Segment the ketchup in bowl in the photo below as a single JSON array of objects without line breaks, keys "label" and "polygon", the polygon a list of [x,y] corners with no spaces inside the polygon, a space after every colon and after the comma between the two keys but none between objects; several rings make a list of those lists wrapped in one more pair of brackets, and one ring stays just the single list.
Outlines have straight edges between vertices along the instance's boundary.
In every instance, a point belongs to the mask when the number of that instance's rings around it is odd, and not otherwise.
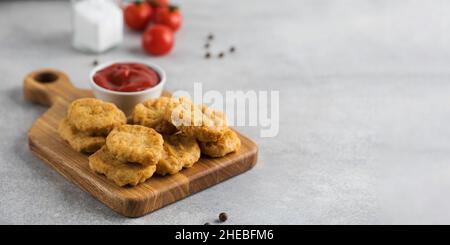
[{"label": "ketchup in bowl", "polygon": [[109,90],[123,92],[133,92],[142,91],[155,86],[160,82],[160,78],[157,72],[151,68],[143,64],[135,63],[116,63],[107,67],[96,72],[93,77],[94,82],[99,86]]}]

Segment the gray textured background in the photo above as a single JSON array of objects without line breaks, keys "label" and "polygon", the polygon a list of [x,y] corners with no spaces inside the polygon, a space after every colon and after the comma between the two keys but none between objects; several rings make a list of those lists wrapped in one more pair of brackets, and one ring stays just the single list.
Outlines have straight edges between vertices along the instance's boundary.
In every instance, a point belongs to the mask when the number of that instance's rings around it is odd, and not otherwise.
[{"label": "gray textured background", "polygon": [[[171,55],[160,58],[147,58],[139,48],[139,35],[128,33],[123,46],[100,56],[78,53],[70,47],[70,5],[66,2],[0,2],[0,223],[24,224],[200,224],[213,221],[219,212],[226,211],[230,214],[229,224],[347,224],[450,223],[450,135],[449,84],[450,72],[450,3],[446,1],[400,1],[256,0],[190,0],[182,2],[184,26],[176,36],[176,47]],[[243,127],[239,129],[257,142],[260,148],[260,159],[253,170],[141,218],[131,219],[121,217],[65,179],[30,153],[27,144],[27,130],[45,108],[29,104],[22,99],[21,83],[25,74],[40,67],[53,67],[66,71],[78,87],[88,87],[87,75],[96,57],[101,61],[117,58],[145,58],[164,67],[169,77],[168,88],[192,91],[194,82],[202,82],[205,89],[280,90],[280,134],[274,138],[260,138],[258,127]],[[234,43],[239,51],[230,58],[208,60],[202,59],[204,38],[210,31],[216,34],[213,49],[220,50]]]}]

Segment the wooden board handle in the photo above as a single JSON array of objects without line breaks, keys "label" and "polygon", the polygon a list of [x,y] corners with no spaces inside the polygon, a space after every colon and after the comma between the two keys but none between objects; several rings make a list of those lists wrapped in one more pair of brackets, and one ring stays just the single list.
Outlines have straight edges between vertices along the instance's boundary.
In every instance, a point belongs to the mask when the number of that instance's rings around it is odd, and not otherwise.
[{"label": "wooden board handle", "polygon": [[68,77],[65,73],[54,69],[41,69],[32,72],[27,75],[24,80],[23,91],[25,99],[31,102],[47,106],[51,106],[59,96],[60,97],[68,101],[71,101],[80,97],[80,93],[82,90],[77,89],[73,86]]}]

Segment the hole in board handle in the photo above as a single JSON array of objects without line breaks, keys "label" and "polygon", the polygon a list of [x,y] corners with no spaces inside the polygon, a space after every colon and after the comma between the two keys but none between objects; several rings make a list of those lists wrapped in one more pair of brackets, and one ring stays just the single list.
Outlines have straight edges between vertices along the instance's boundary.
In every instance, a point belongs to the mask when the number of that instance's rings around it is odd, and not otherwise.
[{"label": "hole in board handle", "polygon": [[41,83],[50,83],[54,82],[58,80],[58,75],[52,72],[41,72],[43,73],[38,73],[38,74],[34,76],[34,80],[35,80]]}]

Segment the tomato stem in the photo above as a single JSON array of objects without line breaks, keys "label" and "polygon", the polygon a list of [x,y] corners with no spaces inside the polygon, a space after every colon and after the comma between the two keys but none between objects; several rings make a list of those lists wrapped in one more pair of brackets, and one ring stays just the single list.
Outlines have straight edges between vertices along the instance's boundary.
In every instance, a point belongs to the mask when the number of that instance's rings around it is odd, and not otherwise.
[{"label": "tomato stem", "polygon": [[162,7],[157,1],[153,0],[144,0],[153,7],[155,8]]},{"label": "tomato stem", "polygon": [[169,11],[170,12],[174,12],[178,10],[180,8],[176,5],[169,5],[169,9],[168,7]]}]

